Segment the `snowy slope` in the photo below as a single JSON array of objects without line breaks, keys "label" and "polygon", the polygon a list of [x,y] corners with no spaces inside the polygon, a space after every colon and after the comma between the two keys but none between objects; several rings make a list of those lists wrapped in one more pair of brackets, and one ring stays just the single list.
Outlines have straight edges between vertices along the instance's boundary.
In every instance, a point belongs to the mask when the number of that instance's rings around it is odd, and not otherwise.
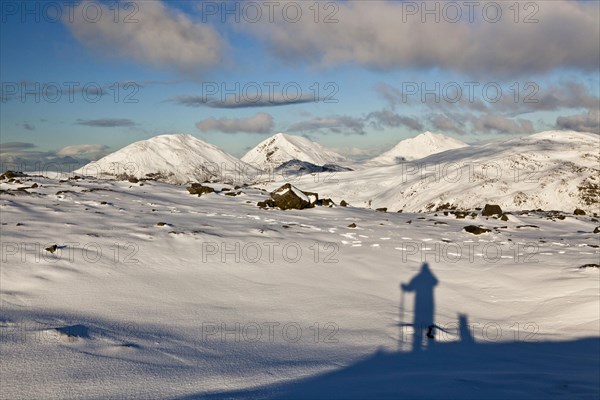
[{"label": "snowy slope", "polygon": [[[121,181],[21,178],[21,183],[0,182],[0,190],[12,190],[38,183],[39,187],[0,194],[2,241],[0,340],[2,397],[7,399],[110,398],[178,399],[215,398],[492,398],[597,399],[600,394],[598,347],[600,282],[597,268],[578,268],[597,261],[600,253],[593,217],[568,215],[560,223],[538,215],[511,216],[507,222],[480,217],[458,220],[452,215],[380,213],[359,207],[320,207],[299,211],[260,210],[255,204],[269,195],[248,186],[240,196],[229,197],[215,185],[216,192],[200,197],[189,195],[183,187],[148,181],[142,186]],[[435,323],[449,331],[437,335],[438,346],[419,354],[410,353],[410,329],[405,325],[413,320],[414,293],[406,293],[401,303],[400,283],[412,279],[426,260],[439,281],[435,291]],[[461,346],[456,327],[458,313],[468,316],[474,343]],[[465,224],[482,225],[494,231],[477,237],[463,231]],[[66,247],[52,255],[42,249],[53,244]],[[540,228],[518,228],[522,225],[534,225]]]},{"label": "snowy slope", "polygon": [[309,140],[303,137],[290,135],[282,133],[278,133],[260,143],[243,156],[241,160],[254,166],[266,170],[272,170],[285,162],[292,160],[297,160],[304,161],[321,166],[325,164],[334,164],[346,161],[344,157],[324,147],[318,143]]},{"label": "snowy slope", "polygon": [[145,178],[149,174],[160,174],[162,180],[173,183],[183,183],[191,181],[202,181],[210,179],[241,182],[252,178],[256,175],[255,169],[215,146],[186,133],[177,135],[162,135],[146,140],[133,143],[121,149],[83,167],[75,172],[81,174],[104,178],[112,178],[124,174],[138,178]]},{"label": "snowy slope", "polygon": [[[497,204],[506,210],[540,209],[572,212],[576,207],[591,212],[599,212],[600,158],[600,135],[563,131],[549,131],[528,136],[456,149],[437,154],[412,162],[407,162],[392,166],[378,166],[355,171],[320,174],[318,178],[311,176],[298,177],[293,184],[303,189],[317,192],[323,197],[330,197],[336,201],[345,200],[356,206],[377,208],[386,207],[391,210],[426,211],[448,203],[461,209],[472,209],[490,203]],[[276,187],[281,182],[275,182],[268,187]]]},{"label": "snowy slope", "polygon": [[380,155],[372,159],[367,163],[375,165],[391,165],[396,164],[400,161],[409,161],[419,159],[434,154],[449,150],[468,146],[467,144],[448,136],[427,131],[415,137],[407,139],[401,141],[391,149]]}]

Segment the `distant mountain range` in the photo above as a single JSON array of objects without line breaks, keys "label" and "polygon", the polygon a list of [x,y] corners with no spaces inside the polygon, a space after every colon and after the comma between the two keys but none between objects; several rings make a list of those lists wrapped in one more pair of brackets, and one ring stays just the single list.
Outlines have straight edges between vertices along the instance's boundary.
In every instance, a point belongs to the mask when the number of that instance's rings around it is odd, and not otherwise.
[{"label": "distant mountain range", "polygon": [[[256,183],[274,187],[283,183],[293,174],[295,185],[338,201],[343,199],[356,206],[385,207],[393,210],[422,211],[452,207],[470,209],[494,202],[507,209],[551,209],[571,211],[575,208],[598,212],[600,185],[600,135],[567,131],[548,131],[524,137],[470,146],[453,138],[429,132],[402,141],[392,149],[352,170],[344,165],[347,159],[306,138],[279,133],[262,142],[240,159],[190,135],[164,135],[134,143],[80,169],[76,173],[105,178],[152,178],[174,183],[214,181]],[[315,179],[314,174],[335,176],[335,179]]]}]

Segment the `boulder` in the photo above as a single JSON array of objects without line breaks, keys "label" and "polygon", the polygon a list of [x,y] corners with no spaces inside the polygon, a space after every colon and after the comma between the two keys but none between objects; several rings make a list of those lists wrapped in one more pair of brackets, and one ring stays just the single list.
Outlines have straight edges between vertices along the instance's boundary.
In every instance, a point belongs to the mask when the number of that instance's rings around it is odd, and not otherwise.
[{"label": "boulder", "polygon": [[486,204],[483,209],[482,214],[484,216],[489,216],[496,215],[501,216],[503,213],[501,207],[497,205]]},{"label": "boulder", "polygon": [[203,184],[196,183],[192,183],[190,187],[186,188],[190,194],[198,194],[196,195],[201,196],[204,194],[211,193],[215,190],[211,187],[201,185]]},{"label": "boulder", "polygon": [[327,198],[320,200],[320,205],[323,206],[327,207],[331,207],[335,204],[334,203],[331,199]]},{"label": "boulder", "polygon": [[55,244],[51,246],[50,246],[44,249],[47,251],[53,254],[54,253],[55,253],[58,248],[59,247]]},{"label": "boulder", "polygon": [[17,171],[6,170],[3,174],[0,175],[0,180],[8,179],[7,180],[13,179],[17,177],[23,177],[27,176],[27,175],[21,172]]},{"label": "boulder", "polygon": [[380,208],[376,208],[376,211],[381,212],[387,212],[387,208],[386,207],[382,207]]},{"label": "boulder", "polygon": [[288,183],[285,184],[271,193],[271,196],[276,206],[282,210],[297,209],[303,209],[313,207],[318,200],[318,194],[309,192],[305,192]]},{"label": "boulder", "polygon": [[598,234],[596,233],[600,233],[600,226],[599,226],[595,228],[593,232],[593,233]]},{"label": "boulder", "polygon": [[581,209],[578,208],[574,210],[574,215],[586,215],[585,211]]},{"label": "boulder", "polygon": [[345,207],[349,204],[344,200],[341,200],[339,204],[341,207]]},{"label": "boulder", "polygon": [[467,232],[477,235],[479,235],[485,233],[492,232],[490,231],[492,230],[483,228],[473,225],[468,225],[470,226],[465,226],[463,229]]}]

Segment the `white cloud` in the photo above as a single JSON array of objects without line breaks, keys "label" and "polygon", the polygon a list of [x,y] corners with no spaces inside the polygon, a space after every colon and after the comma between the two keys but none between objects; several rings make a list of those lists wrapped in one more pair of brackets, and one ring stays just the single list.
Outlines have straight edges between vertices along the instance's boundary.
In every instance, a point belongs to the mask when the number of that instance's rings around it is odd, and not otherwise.
[{"label": "white cloud", "polygon": [[567,116],[558,116],[556,123],[558,129],[572,130],[582,132],[600,133],[600,112],[597,110],[590,110],[589,112],[582,114]]},{"label": "white cloud", "polygon": [[364,134],[364,120],[365,119],[342,115],[333,115],[335,116],[318,117],[308,120],[298,122],[291,125],[287,130],[291,132],[309,132],[319,130],[327,130],[333,133],[360,134]]},{"label": "white cloud", "polygon": [[499,115],[487,115],[479,117],[472,117],[471,121],[475,133],[486,133],[490,132],[511,134],[524,133],[534,133],[534,128],[532,123],[530,120],[522,119],[512,119]]},{"label": "white cloud", "polygon": [[[174,67],[179,70],[190,72],[215,67],[223,61],[224,50],[227,46],[225,42],[214,28],[208,25],[194,22],[187,16],[181,12],[168,8],[160,1],[128,2],[137,6],[138,10],[127,19],[126,18],[134,9],[130,5],[127,11],[121,10],[119,21],[114,23],[114,11],[103,3],[85,1],[74,7],[72,22],[66,15],[62,20],[77,39],[90,48],[112,54],[116,53],[124,57],[131,58],[140,62],[160,66]],[[95,8],[102,9],[102,15],[97,22],[93,22]],[[92,17],[84,18],[86,7],[90,8],[86,13]]]},{"label": "white cloud", "polygon": [[[563,67],[573,67],[585,70],[597,70],[600,53],[600,25],[598,21],[599,6],[597,2],[557,1],[529,2],[534,8],[525,9],[525,3],[519,3],[520,13],[516,24],[514,11],[510,9],[516,2],[479,2],[473,14],[477,17],[473,23],[468,21],[468,7],[462,6],[462,20],[453,23],[443,18],[437,23],[431,15],[423,22],[423,14],[408,15],[405,2],[385,1],[364,1],[338,2],[339,11],[335,15],[337,23],[315,23],[312,2],[303,3],[302,18],[296,24],[282,21],[244,24],[242,28],[268,43],[273,54],[285,61],[292,63],[308,61],[313,64],[324,66],[355,64],[372,68],[388,70],[400,68],[439,68],[477,74],[511,75],[542,72]],[[496,24],[483,20],[483,9],[490,3],[502,5],[502,16]],[[421,8],[439,6],[441,16],[445,2],[413,2]],[[533,12],[538,22],[529,24],[522,21]],[[488,18],[493,17],[493,10],[486,8]]]},{"label": "white cloud", "polygon": [[273,117],[269,114],[260,112],[251,117],[243,118],[221,118],[217,119],[213,117],[200,121],[196,125],[197,128],[202,131],[213,131],[225,133],[239,133],[243,132],[248,133],[270,133],[273,127]]},{"label": "white cloud", "polygon": [[106,154],[108,146],[100,144],[83,144],[79,145],[73,145],[64,147],[56,151],[55,154],[58,156],[68,156],[78,158],[88,158],[92,159],[99,158]]}]

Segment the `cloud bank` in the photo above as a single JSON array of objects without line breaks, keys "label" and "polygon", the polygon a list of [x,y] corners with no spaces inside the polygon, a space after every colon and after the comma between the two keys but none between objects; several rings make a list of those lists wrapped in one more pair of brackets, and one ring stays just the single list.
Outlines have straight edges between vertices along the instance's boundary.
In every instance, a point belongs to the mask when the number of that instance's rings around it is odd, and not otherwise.
[{"label": "cloud bank", "polygon": [[203,132],[212,131],[232,134],[237,133],[256,133],[260,134],[271,133],[273,126],[273,117],[269,114],[260,112],[251,117],[241,118],[216,118],[212,117],[203,120],[196,123],[196,127]]}]

